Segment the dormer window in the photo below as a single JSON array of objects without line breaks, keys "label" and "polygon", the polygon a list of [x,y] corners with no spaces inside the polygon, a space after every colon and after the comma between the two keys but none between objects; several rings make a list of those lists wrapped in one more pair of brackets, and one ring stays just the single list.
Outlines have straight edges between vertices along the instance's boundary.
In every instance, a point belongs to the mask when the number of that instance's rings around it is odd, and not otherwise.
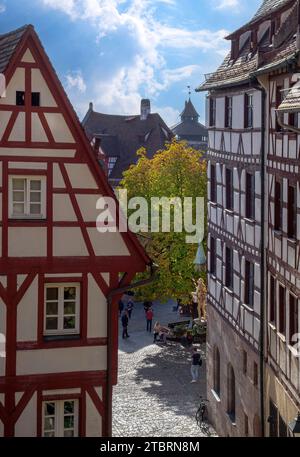
[{"label": "dormer window", "polygon": [[24,106],[25,104],[25,92],[23,91],[17,91],[16,94],[16,105],[19,106]]},{"label": "dormer window", "polygon": [[231,58],[232,60],[236,60],[238,57],[239,53],[239,49],[240,39],[238,38],[234,39],[233,39],[231,43]]},{"label": "dormer window", "polygon": [[257,30],[252,30],[251,33],[251,51],[254,52],[257,50],[258,39],[257,34]]}]

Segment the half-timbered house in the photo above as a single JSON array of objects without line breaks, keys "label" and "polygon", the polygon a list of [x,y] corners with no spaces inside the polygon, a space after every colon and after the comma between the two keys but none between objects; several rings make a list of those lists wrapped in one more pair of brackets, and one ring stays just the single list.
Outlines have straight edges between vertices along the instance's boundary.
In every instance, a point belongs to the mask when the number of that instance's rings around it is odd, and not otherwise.
[{"label": "half-timbered house", "polygon": [[118,296],[130,283],[137,271],[144,271],[149,260],[135,238],[129,233],[98,233],[96,226],[96,203],[100,196],[114,197],[83,130],[33,27],[27,26],[0,36],[0,70],[6,76],[6,92],[0,100],[0,251],[0,332],[6,339],[6,354],[0,353],[0,436],[46,436],[109,436],[111,432],[111,386],[117,382],[117,339],[118,319],[115,307]]},{"label": "half-timbered house", "polygon": [[300,29],[300,9],[298,0],[264,0],[254,17],[247,23],[228,37],[231,42],[231,51],[217,72],[209,76],[199,90],[208,90],[209,154],[209,245],[208,268],[208,313],[209,327],[208,350],[208,392],[211,403],[210,417],[221,435],[255,436],[260,434],[287,436],[289,424],[300,410],[299,393],[299,358],[298,349],[300,280],[299,231],[299,125],[298,112],[300,107],[296,85],[291,93],[295,73],[299,71]]}]

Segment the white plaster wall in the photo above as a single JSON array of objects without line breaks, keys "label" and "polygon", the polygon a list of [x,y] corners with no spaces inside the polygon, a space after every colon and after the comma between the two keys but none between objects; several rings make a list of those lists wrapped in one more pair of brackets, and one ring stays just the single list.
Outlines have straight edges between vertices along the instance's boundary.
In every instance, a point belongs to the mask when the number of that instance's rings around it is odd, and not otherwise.
[{"label": "white plaster wall", "polygon": [[90,397],[87,393],[86,395],[86,436],[89,437],[101,437],[102,435],[102,419]]},{"label": "white plaster wall", "polygon": [[8,235],[8,255],[11,257],[45,257],[47,254],[47,229],[42,227],[43,228],[35,227],[10,227]]},{"label": "white plaster wall", "polygon": [[57,107],[57,105],[53,96],[48,86],[39,69],[32,69],[31,73],[32,83],[32,91],[35,92],[40,92],[41,96],[40,99],[40,103],[42,107]]},{"label": "white plaster wall", "polygon": [[68,194],[53,194],[53,220],[56,221],[77,221],[77,218],[75,214],[71,200]]},{"label": "white plaster wall", "polygon": [[68,164],[67,162],[66,166],[67,172],[73,188],[78,188],[97,189],[98,186],[87,164]]},{"label": "white plaster wall", "polygon": [[74,350],[74,348],[45,349],[39,350],[17,351],[17,375],[55,373],[89,371],[106,370],[107,350],[106,346],[97,347],[79,347]]},{"label": "white plaster wall", "polygon": [[30,63],[35,63],[35,60],[31,52],[28,47],[25,52],[21,61],[23,62]]},{"label": "white plaster wall", "polygon": [[9,141],[25,141],[25,114],[26,113],[23,112],[19,113],[15,122],[13,128],[9,137]]},{"label": "white plaster wall", "polygon": [[35,393],[30,401],[27,405],[22,413],[19,418],[15,426],[15,437],[36,437],[37,433],[36,426],[37,428],[37,394]]},{"label": "white plaster wall", "polygon": [[93,277],[89,273],[88,278],[88,338],[103,337],[107,337],[107,305],[106,300],[101,290],[100,290]]},{"label": "white plaster wall", "polygon": [[6,93],[6,97],[1,99],[0,100],[0,104],[11,105],[16,105],[16,91],[25,91],[25,69],[23,68],[17,68],[8,85],[7,84]]},{"label": "white plaster wall", "polygon": [[116,232],[117,233],[99,233],[96,228],[88,228],[88,233],[93,247],[96,255],[101,256],[129,256],[130,254],[124,241],[120,233]]},{"label": "white plaster wall", "polygon": [[53,167],[53,187],[56,188],[64,188],[66,187],[58,164],[54,162]]},{"label": "white plaster wall", "polygon": [[31,118],[32,116],[32,142],[47,142],[48,144],[48,139],[44,129],[37,113],[32,113]]},{"label": "white plaster wall", "polygon": [[75,141],[73,136],[62,114],[58,113],[46,113],[45,116],[49,127],[56,142],[65,143],[74,143]]},{"label": "white plaster wall", "polygon": [[77,194],[76,197],[79,206],[84,220],[87,222],[96,222],[96,220],[99,214],[100,214],[100,210],[96,210],[96,204],[101,195],[92,195],[94,194],[89,195]]},{"label": "white plaster wall", "polygon": [[24,296],[20,302],[18,306],[17,315],[17,341],[37,341],[37,333],[38,301],[38,278],[36,277],[31,285],[26,292]]},{"label": "white plaster wall", "polygon": [[236,95],[233,100],[233,124],[234,128],[241,129],[245,128],[244,127],[244,95],[242,94],[240,95]]},{"label": "white plaster wall", "polygon": [[[10,111],[1,111],[1,115],[0,130],[0,138],[1,140],[3,136],[7,126],[10,118],[12,114],[12,112]],[[0,100],[1,102],[1,98]]]},{"label": "white plaster wall", "polygon": [[80,228],[74,227],[54,227],[53,232],[53,256],[87,256],[88,253],[81,230]]}]

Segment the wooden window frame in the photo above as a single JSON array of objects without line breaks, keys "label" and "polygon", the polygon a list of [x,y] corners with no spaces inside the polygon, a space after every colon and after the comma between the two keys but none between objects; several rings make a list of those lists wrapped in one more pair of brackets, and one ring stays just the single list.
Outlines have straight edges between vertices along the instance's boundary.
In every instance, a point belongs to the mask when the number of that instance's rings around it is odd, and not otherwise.
[{"label": "wooden window frame", "polygon": [[246,218],[253,220],[255,219],[255,175],[247,172],[246,175],[246,190],[245,194],[246,200]]},{"label": "wooden window frame", "polygon": [[[66,399],[56,400],[50,400],[52,399],[43,400],[42,405],[42,437],[47,437],[50,435],[46,435],[47,431],[45,429],[45,419],[48,417],[54,417],[54,437],[65,437],[65,433],[64,422],[65,416],[64,407],[66,402],[74,402],[74,433],[73,437],[79,437],[79,409],[80,411],[79,399],[75,398],[68,399],[66,395]],[[55,410],[54,415],[49,416],[45,416],[45,408],[46,404],[54,404]],[[73,414],[68,414],[73,417]]]},{"label": "wooden window frame", "polygon": [[253,119],[254,115],[253,110],[253,94],[251,94],[245,93],[244,98],[244,128],[247,129],[252,129],[253,127]]},{"label": "wooden window frame", "polygon": [[225,128],[232,129],[232,123],[233,105],[233,97],[231,96],[225,96]]},{"label": "wooden window frame", "polygon": [[214,276],[216,275],[216,240],[215,238],[211,236],[210,239],[210,274]]},{"label": "wooden window frame", "polygon": [[214,203],[216,203],[217,191],[216,172],[216,166],[215,164],[211,164],[210,167],[210,201]]},{"label": "wooden window frame", "polygon": [[226,209],[230,211],[233,211],[234,207],[234,198],[233,179],[233,170],[229,168],[226,168]]},{"label": "wooden window frame", "polygon": [[276,326],[277,322],[276,315],[276,280],[273,275],[270,275],[269,288],[269,295],[270,299],[269,304],[269,322],[274,325]]},{"label": "wooden window frame", "polygon": [[287,218],[287,224],[288,238],[291,239],[295,239],[297,235],[297,188],[296,186],[289,183],[288,186],[288,193]]},{"label": "wooden window frame", "polygon": [[298,299],[294,294],[290,293],[289,294],[289,344],[292,346],[296,344],[298,340],[294,341],[292,339],[294,334],[299,334],[299,304]]},{"label": "wooden window frame", "polygon": [[[44,309],[43,332],[43,337],[55,336],[76,335],[80,335],[81,299],[81,288],[82,286],[80,282],[59,282],[55,283],[44,283]],[[64,288],[68,287],[73,287],[76,289],[75,306],[75,320],[76,324],[74,329],[63,329],[63,321],[65,316],[64,311],[64,307],[65,301],[63,296],[64,292]],[[58,313],[52,316],[57,316],[58,322],[58,328],[50,330],[46,328],[47,312],[47,295],[47,289],[51,288],[58,288]]]},{"label": "wooden window frame", "polygon": [[[47,195],[46,176],[42,176],[34,175],[36,176],[26,175],[18,175],[11,174],[9,177],[9,219],[35,219],[39,220],[42,219],[46,219],[46,199]],[[24,213],[20,214],[14,213],[13,208],[13,202],[14,204],[13,196],[13,192],[18,190],[13,190],[13,180],[20,179],[25,180],[24,201],[19,203],[24,203]],[[36,202],[30,202],[30,194],[35,191],[30,189],[30,183],[33,181],[41,181],[41,203],[40,201],[41,209],[41,214],[34,214],[30,213],[30,203],[38,203]]]},{"label": "wooden window frame", "polygon": [[279,317],[278,322],[278,332],[285,337],[286,337],[286,288],[281,284],[279,284],[278,289],[278,298],[279,296],[278,305],[278,313]]},{"label": "wooden window frame", "polygon": [[245,260],[245,282],[244,299],[244,303],[248,306],[252,308],[254,307],[254,263],[247,260]]},{"label": "wooden window frame", "polygon": [[210,127],[214,127],[216,124],[216,98],[214,97],[210,97],[209,100],[209,125]]},{"label": "wooden window frame", "polygon": [[226,246],[225,250],[226,254],[225,273],[225,285],[228,289],[232,290],[233,288],[233,250],[230,248]]},{"label": "wooden window frame", "polygon": [[282,182],[278,180],[275,181],[274,203],[274,230],[278,231],[282,231],[282,197],[283,191],[282,186]]}]

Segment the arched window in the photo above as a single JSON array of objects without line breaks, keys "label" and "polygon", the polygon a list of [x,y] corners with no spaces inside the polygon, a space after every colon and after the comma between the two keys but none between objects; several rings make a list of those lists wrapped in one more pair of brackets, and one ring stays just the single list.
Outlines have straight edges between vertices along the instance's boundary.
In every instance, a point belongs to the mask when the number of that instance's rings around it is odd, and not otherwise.
[{"label": "arched window", "polygon": [[219,350],[217,346],[215,346],[214,351],[214,363],[213,367],[214,381],[214,390],[220,397],[220,354]]},{"label": "arched window", "polygon": [[236,409],[236,405],[235,384],[235,376],[233,368],[230,363],[228,366],[228,404],[227,411],[232,421],[235,421]]}]

